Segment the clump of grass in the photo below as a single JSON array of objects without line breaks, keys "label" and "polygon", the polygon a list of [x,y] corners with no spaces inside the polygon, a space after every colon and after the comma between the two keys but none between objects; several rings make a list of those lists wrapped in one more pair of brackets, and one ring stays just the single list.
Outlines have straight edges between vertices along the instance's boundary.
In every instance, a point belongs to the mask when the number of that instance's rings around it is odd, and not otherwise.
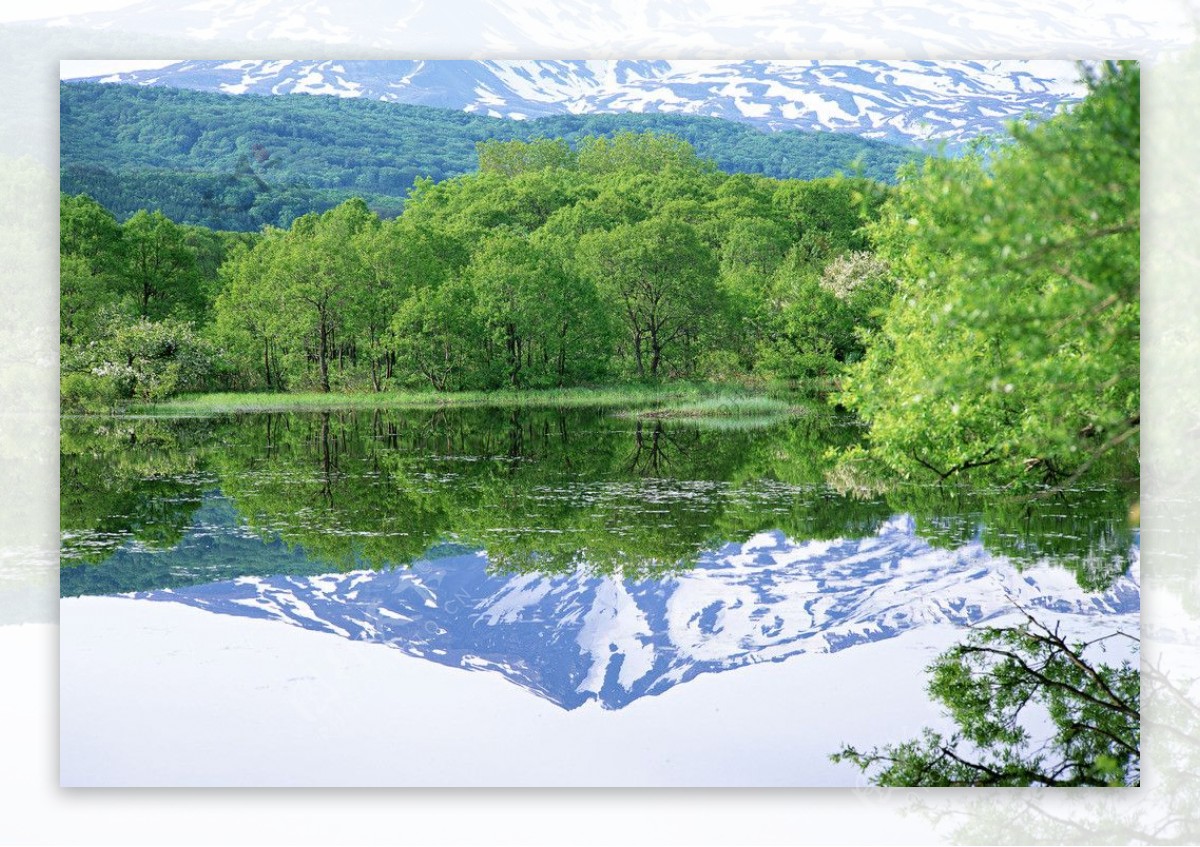
[{"label": "clump of grass", "polygon": [[802,407],[794,406],[784,400],[767,396],[724,393],[694,401],[672,402],[658,408],[636,411],[632,416],[643,419],[725,418],[764,418],[802,413]]},{"label": "clump of grass", "polygon": [[777,414],[772,415],[728,417],[717,416],[677,418],[671,424],[675,426],[689,426],[711,431],[726,432],[742,432],[778,426],[788,416]]}]

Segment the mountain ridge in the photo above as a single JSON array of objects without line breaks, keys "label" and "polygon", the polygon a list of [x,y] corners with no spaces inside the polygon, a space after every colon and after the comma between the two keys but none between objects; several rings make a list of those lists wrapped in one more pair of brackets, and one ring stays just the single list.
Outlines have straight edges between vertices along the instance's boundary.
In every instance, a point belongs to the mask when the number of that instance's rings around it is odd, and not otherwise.
[{"label": "mountain ridge", "polygon": [[671,114],[623,114],[557,115],[520,122],[430,106],[298,95],[244,96],[149,86],[105,85],[76,81],[60,84],[61,189],[69,194],[87,193],[122,219],[143,208],[157,209],[178,222],[228,229],[256,230],[265,224],[287,227],[301,213],[326,210],[352,196],[361,196],[385,217],[396,215],[415,180],[426,177],[439,181],[478,169],[476,142],[561,137],[571,143],[589,135],[652,131],[676,134],[728,173],[755,173],[777,178],[813,179],[861,168],[863,177],[892,181],[898,166],[918,156],[913,150],[844,133],[763,132],[751,126],[708,117]]},{"label": "mountain ridge", "polygon": [[631,113],[687,114],[721,118],[765,130],[839,131],[929,150],[943,143],[954,152],[982,135],[1003,135],[1008,122],[1029,115],[1042,119],[1083,96],[1085,86],[1060,63],[987,61],[935,62],[866,61],[844,62],[669,60],[530,60],[186,60],[167,67],[91,78],[95,81],[242,94],[306,93],[410,103],[520,120],[564,114]]}]

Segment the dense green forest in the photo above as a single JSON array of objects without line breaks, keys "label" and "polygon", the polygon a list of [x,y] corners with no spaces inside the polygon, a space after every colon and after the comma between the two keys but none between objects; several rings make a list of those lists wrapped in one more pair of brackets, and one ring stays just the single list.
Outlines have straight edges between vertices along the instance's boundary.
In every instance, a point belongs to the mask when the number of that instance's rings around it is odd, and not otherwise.
[{"label": "dense green forest", "polygon": [[[139,211],[123,222],[90,197],[64,194],[62,202],[62,351],[64,405],[81,409],[199,390],[378,390],[418,386],[444,391],[676,380],[794,380],[825,390],[869,425],[866,445],[846,449],[832,478],[847,491],[868,491],[890,478],[968,478],[1017,488],[1062,487],[1110,466],[1138,436],[1139,76],[1135,63],[1102,65],[1083,104],[1039,125],[1015,129],[1015,142],[957,160],[931,159],[905,168],[895,187],[864,177],[802,180],[726,172],[682,138],[654,132],[549,140],[487,140],[477,145],[478,171],[437,182],[418,179],[397,218],[384,219],[359,197],[254,234],[221,233],[175,222],[160,212]],[[181,114],[175,142],[165,144],[162,126],[143,141],[165,161],[209,142]],[[253,181],[277,153],[239,152],[241,139],[222,152]],[[388,106],[290,99],[288,109],[384,109]],[[344,163],[367,167],[382,141],[370,134]],[[64,95],[64,123],[86,109],[86,100]],[[110,88],[80,87],[75,96],[105,99]],[[176,93],[154,89],[120,96],[168,99]],[[230,99],[185,93],[215,106]],[[278,132],[306,123],[279,121]]]},{"label": "dense green forest", "polygon": [[265,224],[287,227],[304,212],[327,210],[352,197],[362,197],[371,209],[386,218],[399,214],[408,191],[421,178],[439,181],[477,170],[477,142],[563,138],[572,145],[588,137],[633,132],[668,133],[689,142],[700,156],[727,172],[805,179],[855,172],[877,181],[893,181],[897,168],[917,155],[909,149],[839,133],[763,132],[742,124],[714,118],[664,114],[571,115],[519,121],[411,105],[304,95],[268,97],[223,95],[175,89],[65,82],[61,87],[61,147],[62,191],[92,196],[122,220],[142,209],[159,210],[175,221],[229,230],[256,230]]},{"label": "dense green forest", "polygon": [[[885,187],[865,179],[799,181],[723,173],[679,138],[647,133],[583,139],[574,151],[564,141],[482,142],[479,172],[438,183],[424,181],[411,193],[402,217],[383,221],[359,198],[255,235],[219,233],[175,223],[160,213],[141,211],[123,223],[88,197],[64,195],[62,203],[62,338],[67,388],[146,400],[195,389],[318,390],[420,386],[443,390],[552,387],[626,379],[724,378],[760,371],[782,377],[827,376],[863,352],[855,327],[871,326],[887,299],[890,283],[884,267],[867,255],[863,227],[887,194]],[[838,274],[859,276],[837,288]]]}]

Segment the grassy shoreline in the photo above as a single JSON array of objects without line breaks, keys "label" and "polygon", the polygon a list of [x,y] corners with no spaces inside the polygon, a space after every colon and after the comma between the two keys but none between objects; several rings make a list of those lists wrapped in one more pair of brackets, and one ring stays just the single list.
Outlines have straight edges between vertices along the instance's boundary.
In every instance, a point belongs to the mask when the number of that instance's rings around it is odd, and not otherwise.
[{"label": "grassy shoreline", "polygon": [[295,393],[216,393],[187,395],[156,403],[131,404],[125,414],[167,417],[233,413],[401,408],[426,409],[476,407],[540,408],[581,406],[644,407],[646,417],[697,417],[788,412],[793,407],[785,401],[773,398],[769,387],[750,389],[735,385],[715,383],[673,383],[660,385],[635,385],[461,392],[405,391],[346,393],[299,392]]}]

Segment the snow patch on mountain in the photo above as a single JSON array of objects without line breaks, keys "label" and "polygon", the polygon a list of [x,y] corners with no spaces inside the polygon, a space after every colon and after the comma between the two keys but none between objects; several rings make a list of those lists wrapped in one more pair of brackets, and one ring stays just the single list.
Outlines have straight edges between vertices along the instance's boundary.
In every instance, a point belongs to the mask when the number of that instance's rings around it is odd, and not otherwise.
[{"label": "snow patch on mountain", "polygon": [[188,60],[162,68],[107,76],[98,81],[242,94],[318,94],[424,105],[515,119],[524,119],[563,114],[618,113],[671,113],[715,117],[749,124],[765,131],[794,130],[848,132],[872,138],[910,144],[945,143],[954,148],[982,135],[1002,134],[1008,122],[1029,115],[1043,119],[1082,97],[1086,90],[1073,63],[1062,61],[863,61],[851,62],[683,60],[679,61],[349,60],[270,60],[210,61]]}]

